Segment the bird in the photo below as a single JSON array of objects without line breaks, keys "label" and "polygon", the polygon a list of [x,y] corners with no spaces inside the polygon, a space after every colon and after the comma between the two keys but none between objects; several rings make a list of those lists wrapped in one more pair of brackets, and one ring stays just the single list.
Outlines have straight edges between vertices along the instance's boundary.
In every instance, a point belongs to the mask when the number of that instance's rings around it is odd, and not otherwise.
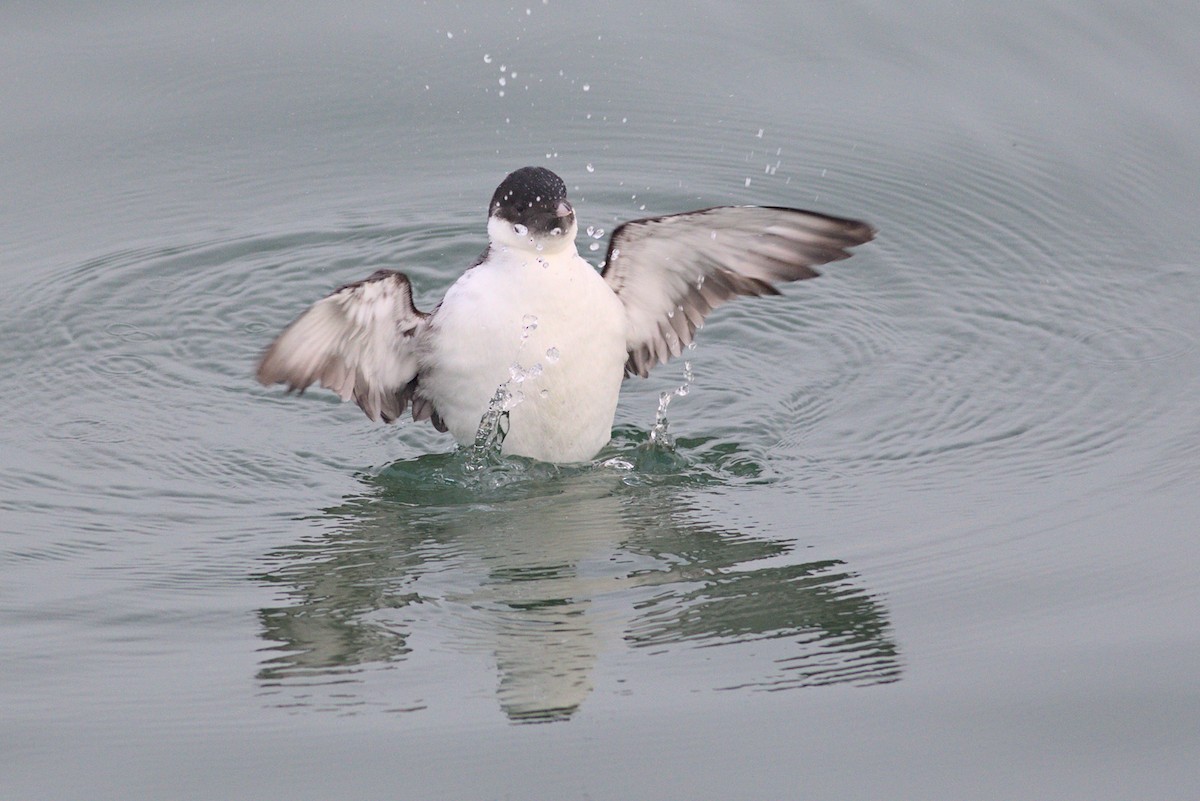
[{"label": "bird", "polygon": [[499,453],[557,464],[588,462],[609,442],[622,382],[682,354],[712,309],[737,296],[779,295],[776,284],[818,277],[815,266],[848,258],[852,248],[874,239],[876,231],[869,223],[782,206],[721,206],[626,221],[612,230],[600,271],[580,256],[575,243],[579,225],[563,179],[546,167],[530,166],[508,173],[489,201],[486,249],[449,288],[432,312],[417,310],[409,277],[397,270],[381,269],[364,279],[341,286],[300,314],[263,352],[255,376],[263,386],[279,384],[299,393],[315,383],[355,402],[372,421],[395,422],[409,408],[413,421],[427,421],[465,447],[474,444],[484,416],[502,400],[507,421]]}]

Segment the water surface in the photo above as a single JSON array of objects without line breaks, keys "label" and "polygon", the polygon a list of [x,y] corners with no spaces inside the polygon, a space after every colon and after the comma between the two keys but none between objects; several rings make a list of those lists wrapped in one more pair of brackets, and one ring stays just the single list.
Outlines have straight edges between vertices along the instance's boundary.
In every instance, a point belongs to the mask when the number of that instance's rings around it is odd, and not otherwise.
[{"label": "water surface", "polygon": [[[0,152],[3,375],[0,379],[0,796],[16,798],[867,798],[1192,798],[1200,791],[1199,586],[1200,452],[1200,258],[1196,8],[1183,4],[775,4],[750,9],[673,3],[576,9],[555,0],[494,10],[332,5],[38,4],[0,10]],[[681,361],[626,384],[613,443],[590,465],[561,468],[515,460],[478,467],[427,425],[375,426],[325,393],[293,397],[255,385],[250,372],[262,346],[308,302],[380,267],[404,269],[428,309],[483,247],[486,200],[505,172],[542,163],[565,177],[584,228],[722,203],[789,205],[866,218],[881,230],[876,242],[780,297],[730,304],[711,317],[690,357],[693,384],[667,408],[673,452],[650,443],[660,395],[685,381]],[[598,262],[605,234],[581,233],[580,251]]]}]

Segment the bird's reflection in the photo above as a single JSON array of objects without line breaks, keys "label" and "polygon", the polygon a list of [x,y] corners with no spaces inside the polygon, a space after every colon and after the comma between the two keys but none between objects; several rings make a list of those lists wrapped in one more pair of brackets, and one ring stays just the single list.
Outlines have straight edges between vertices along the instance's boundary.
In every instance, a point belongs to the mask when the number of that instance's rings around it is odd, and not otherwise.
[{"label": "bird's reflection", "polygon": [[327,527],[320,535],[272,554],[263,580],[277,587],[282,604],[261,611],[264,638],[272,643],[258,679],[275,694],[291,692],[289,705],[340,706],[332,695],[319,699],[315,686],[337,686],[336,697],[351,705],[366,669],[415,663],[421,655],[413,634],[438,628],[440,646],[493,659],[498,676],[496,694],[501,709],[514,722],[569,719],[592,692],[595,667],[603,655],[627,649],[665,650],[740,644],[768,639],[787,646],[766,660],[731,660],[715,686],[778,689],[835,683],[872,684],[897,680],[901,667],[883,607],[839,561],[795,562],[790,541],[732,531],[703,521],[687,500],[696,494],[683,481],[647,479],[625,465],[571,470],[521,463],[472,475],[463,470],[461,454],[403,461],[364,481],[364,493],[326,511]]}]

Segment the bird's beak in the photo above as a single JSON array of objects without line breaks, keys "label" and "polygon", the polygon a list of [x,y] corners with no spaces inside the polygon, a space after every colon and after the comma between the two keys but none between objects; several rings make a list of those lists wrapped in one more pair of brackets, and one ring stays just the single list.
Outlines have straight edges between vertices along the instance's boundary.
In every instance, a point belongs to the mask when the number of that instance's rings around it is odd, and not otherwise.
[{"label": "bird's beak", "polygon": [[569,202],[564,200],[559,203],[556,209],[555,213],[558,218],[565,218],[571,216],[573,213],[573,209]]}]

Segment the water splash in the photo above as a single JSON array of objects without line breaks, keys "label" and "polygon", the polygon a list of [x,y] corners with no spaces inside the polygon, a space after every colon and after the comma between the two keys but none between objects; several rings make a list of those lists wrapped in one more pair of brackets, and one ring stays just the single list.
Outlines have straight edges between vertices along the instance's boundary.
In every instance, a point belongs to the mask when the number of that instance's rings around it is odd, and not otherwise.
[{"label": "water splash", "polygon": [[[671,401],[676,397],[683,397],[689,394],[694,377],[690,360],[684,360],[684,379],[683,383],[670,391],[664,391],[660,393],[655,423],[650,432],[649,441],[649,447],[673,452],[675,448],[675,441],[669,430],[669,423],[666,413]],[[694,343],[689,345],[689,350],[694,349]]]},{"label": "water splash", "polygon": [[504,440],[509,432],[511,410],[524,399],[523,393],[513,393],[509,391],[509,382],[505,382],[498,386],[481,420],[473,443],[469,450],[465,467],[468,472],[479,471],[495,463],[500,457]]},{"label": "water splash", "polygon": [[[509,368],[509,378],[498,386],[480,420],[473,444],[468,448],[466,470],[477,471],[495,465],[500,459],[504,440],[509,431],[511,411],[527,399],[523,390],[512,388],[540,376],[545,369],[540,361],[527,368],[520,363],[519,357],[539,323],[536,315],[526,313],[521,320],[521,336],[517,352]],[[552,347],[546,351],[547,360],[551,362],[557,360],[558,350]],[[547,397],[544,390],[538,396]]]},{"label": "water splash", "polygon": [[509,370],[510,376],[510,382],[505,382],[520,384],[527,380],[535,379],[541,375],[543,371],[543,365],[539,362],[528,368],[524,368],[519,362],[513,362],[510,366]]}]

